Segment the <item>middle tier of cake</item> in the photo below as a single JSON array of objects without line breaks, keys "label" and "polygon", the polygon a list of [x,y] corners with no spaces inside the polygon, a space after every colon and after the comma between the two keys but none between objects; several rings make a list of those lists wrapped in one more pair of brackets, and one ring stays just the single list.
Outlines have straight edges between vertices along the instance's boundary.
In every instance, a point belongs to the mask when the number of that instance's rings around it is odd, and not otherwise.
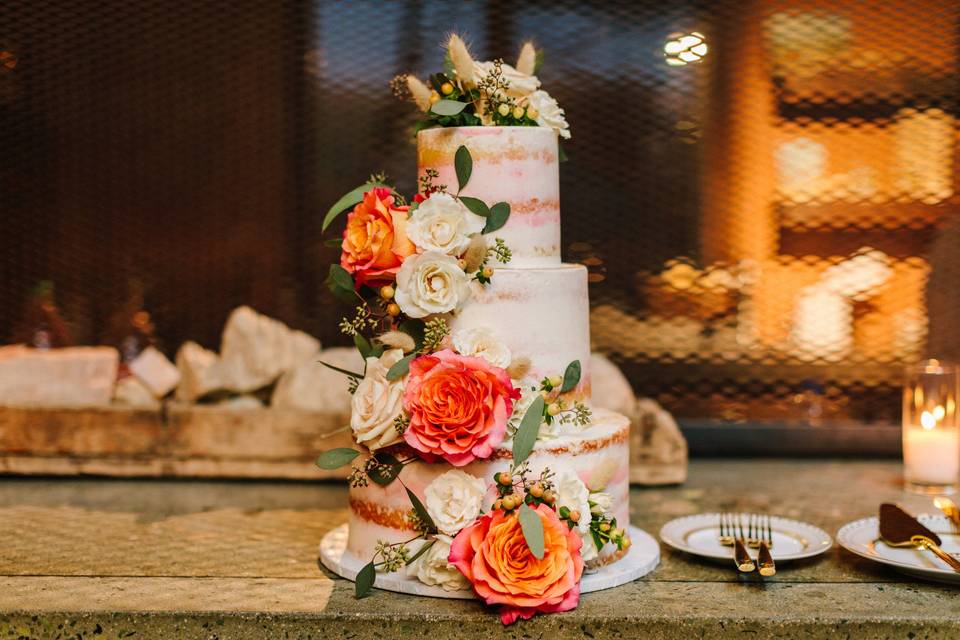
[{"label": "middle tier of cake", "polygon": [[522,379],[538,381],[547,376],[562,375],[572,361],[579,360],[582,372],[578,386],[566,398],[588,402],[590,398],[590,337],[587,269],[583,265],[560,264],[553,267],[515,269],[505,267],[496,269],[491,282],[485,286],[475,282],[471,297],[451,320],[451,330],[486,329],[509,348],[514,362],[525,361],[530,366]]}]

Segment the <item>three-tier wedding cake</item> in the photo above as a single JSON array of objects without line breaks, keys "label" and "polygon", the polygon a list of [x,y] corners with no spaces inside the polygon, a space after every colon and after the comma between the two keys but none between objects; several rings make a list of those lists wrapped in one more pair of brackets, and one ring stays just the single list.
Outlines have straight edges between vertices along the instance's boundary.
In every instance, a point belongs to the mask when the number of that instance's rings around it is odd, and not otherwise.
[{"label": "three-tier wedding cake", "polygon": [[499,609],[504,622],[576,607],[583,572],[613,564],[630,550],[628,418],[591,407],[588,281],[585,266],[560,262],[559,139],[570,137],[563,112],[537,80],[535,48],[525,44],[515,68],[501,61],[475,62],[458,36],[450,38],[448,69],[424,83],[409,75],[396,79],[394,89],[417,102],[425,117],[417,137],[419,191],[409,203],[379,175],[348,194],[329,210],[324,226],[348,211],[339,264],[332,265],[329,282],[335,294],[357,307],[341,324],[366,359],[364,372],[347,372],[353,394],[351,425],[358,448],[324,451],[317,463],[328,469],[350,464],[348,553],[369,561],[356,577],[358,595],[365,595],[379,574],[396,572],[434,588],[470,592]]}]

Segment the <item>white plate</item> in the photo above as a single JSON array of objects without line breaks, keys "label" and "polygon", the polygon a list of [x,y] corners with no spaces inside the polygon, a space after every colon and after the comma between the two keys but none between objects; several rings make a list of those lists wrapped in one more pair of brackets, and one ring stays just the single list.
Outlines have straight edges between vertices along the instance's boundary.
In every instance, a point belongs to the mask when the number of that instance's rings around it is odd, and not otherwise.
[{"label": "white plate", "polygon": [[[931,552],[912,548],[892,547],[886,544],[880,539],[878,517],[871,517],[849,523],[841,528],[837,535],[838,543],[844,548],[853,553],[873,561],[891,566],[908,575],[938,582],[960,583],[960,575]],[[945,516],[931,515],[920,515],[916,518],[925,526],[940,536],[943,550],[960,558],[960,536],[952,528],[950,521]]]},{"label": "white plate", "polygon": [[[660,550],[657,541],[646,532],[631,526],[629,530],[632,544],[626,556],[613,563],[583,575],[581,581],[581,593],[611,588],[636,580],[653,570],[659,564]],[[359,558],[347,551],[348,523],[329,531],[323,538],[320,545],[320,555],[323,565],[336,574],[350,580],[355,580],[357,574],[368,561]],[[409,578],[402,571],[388,574],[377,573],[374,586],[380,589],[422,596],[458,599],[475,599],[473,591],[446,591],[439,587],[426,585],[415,578]]]},{"label": "white plate", "polygon": [[[719,542],[720,530],[718,513],[707,513],[678,518],[667,523],[660,531],[660,537],[663,542],[672,548],[695,555],[719,561],[732,561],[733,555],[732,547],[723,545]],[[800,521],[774,516],[770,516],[773,544],[770,550],[776,562],[786,562],[816,556],[828,550],[832,545],[832,539],[825,531],[815,526]],[[733,514],[734,518],[738,515],[746,522],[749,514]],[[753,557],[756,558],[756,550],[750,550]]]}]

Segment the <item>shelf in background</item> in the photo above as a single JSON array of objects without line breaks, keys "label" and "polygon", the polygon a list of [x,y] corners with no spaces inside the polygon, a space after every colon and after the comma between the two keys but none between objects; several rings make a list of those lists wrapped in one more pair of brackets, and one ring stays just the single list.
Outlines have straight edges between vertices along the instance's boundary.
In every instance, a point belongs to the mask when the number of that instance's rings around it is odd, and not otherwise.
[{"label": "shelf in background", "polygon": [[814,426],[799,422],[733,423],[714,420],[678,419],[679,425],[688,442],[690,455],[702,457],[717,456],[746,457],[772,456],[779,457],[852,456],[875,457],[895,457],[901,454],[901,425],[881,424],[869,424],[847,421]]},{"label": "shelf in background", "polygon": [[948,202],[929,204],[918,202],[893,202],[878,204],[867,203],[832,202],[819,204],[803,204],[777,203],[776,209],[780,226],[792,230],[821,232],[859,230],[874,230],[884,232],[900,232],[906,230],[920,231],[936,227],[958,211],[958,207]]}]

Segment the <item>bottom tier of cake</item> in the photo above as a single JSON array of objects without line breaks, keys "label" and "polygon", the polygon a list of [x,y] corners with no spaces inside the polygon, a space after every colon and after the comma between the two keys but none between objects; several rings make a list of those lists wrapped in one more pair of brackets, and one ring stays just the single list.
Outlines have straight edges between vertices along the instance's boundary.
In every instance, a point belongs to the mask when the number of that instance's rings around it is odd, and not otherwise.
[{"label": "bottom tier of cake", "polygon": [[[574,434],[566,434],[538,442],[528,460],[533,476],[548,468],[555,474],[574,472],[591,490],[601,490],[611,497],[611,513],[623,528],[629,525],[629,420],[625,416],[605,410],[594,410],[592,424]],[[405,486],[423,500],[426,488],[438,477],[455,468],[444,462],[430,464],[418,462],[405,466],[400,475],[401,482],[395,482],[385,487],[370,483],[366,486],[351,487],[349,496],[350,520],[348,550],[359,558],[372,558],[379,541],[394,543],[406,541],[416,535],[408,521],[411,505]],[[460,470],[487,482],[487,495],[484,503],[488,508],[497,495],[493,477],[497,472],[509,470],[511,463],[510,443],[504,443],[489,459],[468,464]],[[609,564],[623,555],[615,546],[608,543],[588,565],[593,567]]]}]

